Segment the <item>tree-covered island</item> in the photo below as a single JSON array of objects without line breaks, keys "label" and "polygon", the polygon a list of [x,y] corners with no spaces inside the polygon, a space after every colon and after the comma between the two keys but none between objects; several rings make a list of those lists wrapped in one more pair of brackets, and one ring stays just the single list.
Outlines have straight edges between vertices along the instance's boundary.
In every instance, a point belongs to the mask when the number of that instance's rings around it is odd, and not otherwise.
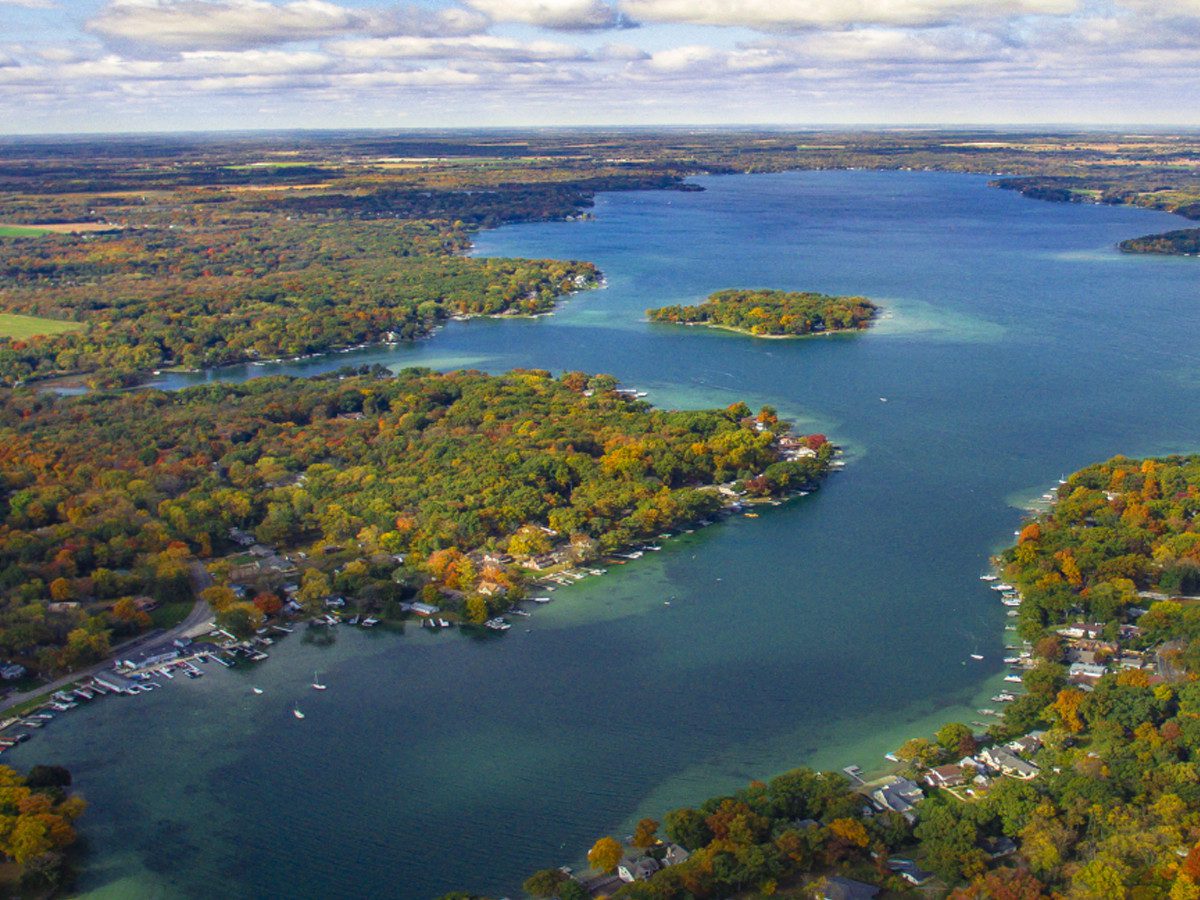
[{"label": "tree-covered island", "polygon": [[813,334],[865,329],[880,309],[866,298],[855,296],[831,296],[818,293],[760,289],[756,290],[724,290],[713,293],[701,304],[689,306],[672,305],[646,311],[651,321],[675,324],[701,325],[735,331],[758,337],[796,337]]}]

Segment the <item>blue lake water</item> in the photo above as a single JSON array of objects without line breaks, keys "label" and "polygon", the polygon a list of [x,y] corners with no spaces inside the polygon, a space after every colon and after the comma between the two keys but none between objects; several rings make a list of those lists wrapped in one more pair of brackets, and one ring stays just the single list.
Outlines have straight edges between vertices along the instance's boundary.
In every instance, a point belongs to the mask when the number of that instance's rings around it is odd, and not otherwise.
[{"label": "blue lake water", "polygon": [[[17,766],[50,761],[69,765],[93,807],[84,823],[93,851],[81,887],[95,897],[431,897],[454,887],[503,894],[534,869],[576,860],[597,836],[628,829],[631,821],[797,765],[873,767],[886,750],[953,717],[966,721],[1000,682],[1005,616],[977,577],[1020,520],[1021,510],[1066,472],[1107,456],[1195,450],[1200,392],[1200,260],[1120,255],[1113,245],[1122,238],[1179,227],[1178,218],[1144,210],[1041,203],[987,187],[983,177],[928,173],[824,172],[697,179],[704,193],[641,192],[600,196],[593,221],[511,226],[479,236],[478,254],[591,259],[607,273],[608,288],[576,296],[547,318],[452,323],[428,341],[289,364],[164,379],[164,386],[277,372],[312,374],[349,363],[505,370],[516,366],[610,372],[665,407],[768,403],[846,446],[848,467],[812,497],[669,542],[663,551],[567,590],[502,639],[478,642],[453,634],[340,632],[329,646],[290,636],[256,672],[215,670],[198,682],[176,679],[151,696],[110,699],[73,713],[9,756]],[[867,334],[779,342],[645,322],[646,307],[695,300],[726,287],[768,287],[866,295],[886,306],[886,317]],[[322,695],[306,688],[316,668],[331,688]]]}]

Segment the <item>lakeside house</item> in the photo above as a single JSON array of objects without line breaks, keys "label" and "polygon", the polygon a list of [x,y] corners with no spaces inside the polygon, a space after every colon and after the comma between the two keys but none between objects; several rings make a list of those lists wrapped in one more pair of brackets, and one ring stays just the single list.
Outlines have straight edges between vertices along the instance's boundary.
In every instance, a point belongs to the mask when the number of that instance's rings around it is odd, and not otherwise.
[{"label": "lakeside house", "polygon": [[171,644],[163,644],[132,652],[118,660],[117,665],[122,668],[133,670],[156,666],[174,660],[180,656],[180,648]]},{"label": "lakeside house", "polygon": [[628,883],[646,880],[661,868],[658,861],[648,856],[644,856],[636,858],[625,857],[618,866],[617,873],[621,880]]},{"label": "lakeside house", "polygon": [[980,757],[988,766],[997,770],[1008,776],[1024,780],[1031,780],[1039,774],[1040,770],[1036,765],[1021,758],[1006,748],[997,746],[986,748],[980,753]]},{"label": "lakeside house", "polygon": [[25,666],[15,663],[10,662],[0,667],[0,679],[8,681],[17,680],[25,676],[27,671]]},{"label": "lakeside house", "polygon": [[401,603],[401,610],[405,612],[411,612],[419,616],[428,617],[436,614],[440,612],[440,607],[422,602]]},{"label": "lakeside house", "polygon": [[924,793],[918,785],[910,779],[894,776],[884,783],[872,789],[868,796],[880,811],[890,811],[902,814],[911,824],[917,819],[916,804],[924,798]]},{"label": "lakeside house", "polygon": [[136,691],[130,690],[135,687],[135,682],[114,671],[104,671],[95,675],[93,680],[102,687],[106,688],[116,693],[122,694],[135,693]]}]

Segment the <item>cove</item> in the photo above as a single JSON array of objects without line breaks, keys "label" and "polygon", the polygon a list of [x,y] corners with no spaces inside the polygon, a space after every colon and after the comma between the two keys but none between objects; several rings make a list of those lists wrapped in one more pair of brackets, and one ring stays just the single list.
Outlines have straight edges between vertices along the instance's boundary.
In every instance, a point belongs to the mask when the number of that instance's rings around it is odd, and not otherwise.
[{"label": "cove", "polygon": [[[430,341],[269,367],[241,367],[163,380],[162,386],[280,372],[311,374],[349,364],[608,371],[664,407],[767,402],[845,445],[849,466],[810,497],[666,543],[663,551],[554,595],[556,601],[500,640],[470,640],[438,632],[366,633],[343,627],[327,645],[293,634],[256,670],[219,671],[136,698],[114,698],[75,711],[8,755],[12,764],[64,763],[93,806],[82,823],[92,851],[80,889],[94,897],[316,896],[430,897],[454,887],[502,895],[539,867],[576,860],[597,836],[628,829],[630,822],[797,765],[874,767],[886,750],[949,719],[968,720],[1000,682],[1004,609],[976,578],[1019,522],[1020,508],[1066,472],[1117,453],[1162,453],[1196,448],[1200,387],[1200,271],[1195,260],[1123,256],[1113,246],[1123,238],[1178,226],[1175,216],[1134,209],[1041,203],[987,188],[984,177],[904,172],[820,172],[697,179],[705,192],[601,194],[592,221],[514,226],[479,235],[480,254],[589,259],[604,269],[610,287],[573,298],[550,318],[451,323]],[[884,319],[866,334],[778,342],[644,322],[646,307],[697,300],[726,286],[863,294],[886,306]],[[307,687],[318,668],[330,690],[318,695]]]}]

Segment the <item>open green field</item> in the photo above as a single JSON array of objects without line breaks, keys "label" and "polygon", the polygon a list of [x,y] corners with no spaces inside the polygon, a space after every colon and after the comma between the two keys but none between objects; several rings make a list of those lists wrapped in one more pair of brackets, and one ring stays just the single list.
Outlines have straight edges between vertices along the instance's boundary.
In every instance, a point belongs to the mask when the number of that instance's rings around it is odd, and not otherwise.
[{"label": "open green field", "polygon": [[8,313],[0,313],[0,338],[22,339],[38,335],[51,335],[79,329],[83,327],[81,323]]},{"label": "open green field", "polygon": [[22,226],[0,225],[0,237],[34,237],[52,233],[49,229],[40,228],[35,226]]}]

